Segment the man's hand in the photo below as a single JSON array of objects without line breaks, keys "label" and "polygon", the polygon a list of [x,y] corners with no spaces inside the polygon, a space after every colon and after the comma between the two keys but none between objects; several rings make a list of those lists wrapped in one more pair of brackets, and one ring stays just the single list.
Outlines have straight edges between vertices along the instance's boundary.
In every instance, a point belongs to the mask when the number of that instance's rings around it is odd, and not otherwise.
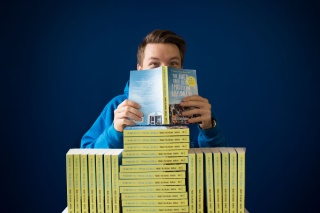
[{"label": "man's hand", "polygon": [[114,110],[114,128],[119,132],[123,132],[123,130],[126,126],[130,125],[134,125],[136,124],[132,121],[134,120],[137,121],[141,121],[142,119],[143,113],[139,110],[140,106],[138,103],[129,100],[125,100],[120,104],[118,105],[117,109]]},{"label": "man's hand", "polygon": [[200,116],[196,117],[189,118],[188,122],[191,123],[199,123],[200,127],[203,129],[207,129],[212,128],[211,107],[211,105],[208,100],[198,95],[194,95],[183,98],[183,99],[180,104],[181,106],[186,107],[196,107],[193,109],[191,109],[182,113],[183,116],[189,116],[198,115]]}]

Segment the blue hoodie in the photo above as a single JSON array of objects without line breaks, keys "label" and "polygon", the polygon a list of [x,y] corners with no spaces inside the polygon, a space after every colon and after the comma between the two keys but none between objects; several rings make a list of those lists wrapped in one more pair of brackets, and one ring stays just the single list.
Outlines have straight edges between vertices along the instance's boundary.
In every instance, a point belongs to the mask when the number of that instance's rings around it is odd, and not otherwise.
[{"label": "blue hoodie", "polygon": [[[114,97],[105,107],[102,112],[92,126],[84,135],[81,140],[81,148],[123,148],[123,133],[115,130],[113,123],[114,115],[114,111],[118,105],[128,98],[129,86],[129,82],[127,82],[124,90],[124,94]],[[198,124],[189,124],[190,132],[190,147],[224,147],[228,146],[227,142],[225,138],[221,133],[219,123],[218,121],[215,128],[205,130],[201,129]],[[212,111],[212,118],[216,118]]]}]

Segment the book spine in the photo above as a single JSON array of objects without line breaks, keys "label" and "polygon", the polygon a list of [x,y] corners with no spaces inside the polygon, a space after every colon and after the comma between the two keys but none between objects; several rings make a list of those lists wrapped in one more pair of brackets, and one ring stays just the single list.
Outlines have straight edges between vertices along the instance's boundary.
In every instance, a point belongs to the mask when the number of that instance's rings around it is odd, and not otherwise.
[{"label": "book spine", "polygon": [[88,213],[89,211],[89,202],[88,183],[88,168],[87,153],[83,153],[82,155],[81,153],[81,186],[82,204],[82,213]]},{"label": "book spine", "polygon": [[190,213],[196,213],[196,189],[197,191],[196,184],[196,161],[195,154],[193,149],[189,149],[188,164],[188,187],[189,203]]},{"label": "book spine", "polygon": [[204,184],[204,180],[203,169],[204,163],[203,158],[203,154],[202,150],[198,149],[196,149],[196,155],[197,173],[197,194],[196,192],[197,198],[197,212],[199,213],[203,213],[204,211],[204,190],[203,192]]},{"label": "book spine", "polygon": [[74,177],[73,164],[73,155],[70,150],[66,155],[66,170],[67,178],[66,176],[67,182],[67,199],[68,211],[69,213],[73,213],[75,212],[74,203],[74,185],[73,181]]},{"label": "book spine", "polygon": [[187,192],[173,192],[169,193],[122,193],[121,195],[121,199],[124,200],[128,200],[133,199],[131,200],[146,199],[187,199],[188,197]]},{"label": "book spine", "polygon": [[138,158],[122,158],[122,165],[126,165],[147,164],[175,164],[184,163],[188,163],[188,157],[170,157],[152,158],[147,158],[142,157]]},{"label": "book spine", "polygon": [[186,149],[182,150],[159,150],[154,151],[152,150],[144,151],[138,150],[140,151],[133,150],[135,151],[130,151],[124,150],[122,154],[123,157],[157,157],[164,156],[162,157],[177,156],[188,156],[188,150]]},{"label": "book spine", "polygon": [[122,206],[168,206],[188,206],[188,199],[178,199],[174,200],[122,200]]},{"label": "book spine", "polygon": [[212,163],[213,161],[212,156],[212,152],[209,150],[208,149],[205,153],[205,176],[206,174],[205,183],[206,189],[207,209],[207,213],[214,213],[215,211],[214,198],[213,173],[213,167]]},{"label": "book spine", "polygon": [[130,186],[124,186],[120,187],[120,193],[153,193],[168,192],[172,193],[173,192],[186,192],[186,185],[174,186],[176,185],[172,186],[157,185],[155,186],[138,186],[134,187]]},{"label": "book spine", "polygon": [[75,153],[74,156],[74,180],[75,204],[74,203],[75,209],[75,213],[81,213],[81,176],[80,178],[81,174],[80,169],[81,164],[80,157],[79,153]]},{"label": "book spine", "polygon": [[96,175],[97,193],[97,212],[100,213],[104,213],[104,185],[103,168],[103,155],[104,154],[100,153],[96,155]]},{"label": "book spine", "polygon": [[[89,195],[90,209],[90,213],[95,213],[97,212],[96,199],[97,199],[96,194],[96,177],[95,160],[95,155],[94,153],[90,153],[88,154],[89,178]],[[94,151],[93,149],[92,151]]]},{"label": "book spine", "polygon": [[149,179],[166,178],[186,178],[186,172],[178,171],[179,172],[172,171],[174,172],[144,172],[130,173],[126,173],[120,172],[119,174],[119,178],[122,179]]},{"label": "book spine", "polygon": [[215,205],[216,213],[222,213],[222,195],[221,176],[221,157],[220,152],[215,148],[211,148],[216,150],[216,152],[213,152],[214,160],[214,178],[215,196]]},{"label": "book spine", "polygon": [[237,175],[237,154],[235,151],[231,151],[233,152],[230,152],[230,213],[237,213]]},{"label": "book spine", "polygon": [[140,151],[147,150],[162,150],[179,149],[189,149],[190,145],[189,143],[174,143],[170,144],[134,144],[124,145],[124,149],[129,151],[138,150],[142,150]]},{"label": "book spine", "polygon": [[113,213],[120,213],[120,203],[119,180],[119,166],[121,162],[121,153],[113,153],[112,156],[112,190],[113,208]]},{"label": "book spine", "polygon": [[229,156],[228,152],[223,152],[222,155],[222,190],[223,200],[222,198],[223,204],[223,212],[225,213],[229,213],[229,201],[230,197],[229,190]]},{"label": "book spine", "polygon": [[180,135],[182,136],[177,136],[165,137],[167,136],[159,137],[125,137],[123,138],[124,142],[124,144],[134,144],[138,143],[142,144],[147,143],[145,144],[154,143],[170,143],[189,142],[189,140],[190,140],[188,135]]},{"label": "book spine", "polygon": [[178,179],[141,179],[123,180],[119,180],[119,186],[141,186],[158,185],[185,185],[185,179],[180,179],[176,178]]},{"label": "book spine", "polygon": [[157,206],[159,207],[123,207],[123,213],[157,213],[161,212],[170,213],[177,213],[175,212],[184,213],[188,213],[189,211],[187,206],[183,206],[177,207],[179,206],[169,207],[163,207]]},{"label": "book spine", "polygon": [[238,156],[238,213],[244,213],[245,209],[245,154],[241,149],[238,153],[238,149],[237,148]]},{"label": "book spine", "polygon": [[136,165],[120,165],[120,172],[144,172],[165,171],[186,171],[186,164],[178,164],[174,165]]},{"label": "book spine", "polygon": [[168,82],[168,68],[169,67],[165,66],[162,68],[163,88],[163,100],[164,118],[164,124],[170,124],[169,106],[169,101]]},{"label": "book spine", "polygon": [[112,213],[112,175],[111,156],[111,150],[108,150],[104,155],[104,182],[105,192],[104,190],[105,196],[105,209],[106,213]]},{"label": "book spine", "polygon": [[123,136],[125,137],[138,136],[172,136],[189,135],[190,130],[188,129],[190,128],[183,128],[179,129],[163,129],[145,130],[126,130],[126,128],[123,132]]}]

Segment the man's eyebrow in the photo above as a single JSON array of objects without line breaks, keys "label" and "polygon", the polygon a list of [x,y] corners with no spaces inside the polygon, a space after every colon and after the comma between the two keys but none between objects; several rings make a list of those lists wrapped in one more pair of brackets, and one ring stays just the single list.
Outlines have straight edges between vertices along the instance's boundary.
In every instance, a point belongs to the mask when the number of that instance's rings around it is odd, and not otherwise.
[{"label": "man's eyebrow", "polygon": [[170,58],[170,60],[175,60],[173,59],[181,60],[181,58],[177,56]]},{"label": "man's eyebrow", "polygon": [[148,58],[148,60],[159,60],[159,58],[155,57],[152,57]]}]

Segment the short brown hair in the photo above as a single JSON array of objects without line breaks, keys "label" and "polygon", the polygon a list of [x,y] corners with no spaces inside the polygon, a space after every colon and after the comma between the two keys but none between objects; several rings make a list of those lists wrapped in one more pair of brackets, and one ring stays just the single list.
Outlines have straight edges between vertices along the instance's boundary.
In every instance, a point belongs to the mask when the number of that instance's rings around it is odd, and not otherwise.
[{"label": "short brown hair", "polygon": [[142,60],[143,62],[145,48],[147,44],[152,43],[169,43],[173,44],[177,46],[180,52],[181,60],[181,65],[183,65],[184,60],[184,56],[186,49],[186,43],[184,39],[175,33],[169,30],[161,30],[157,29],[149,33],[143,40],[138,47],[137,58],[137,63],[142,66]]}]

